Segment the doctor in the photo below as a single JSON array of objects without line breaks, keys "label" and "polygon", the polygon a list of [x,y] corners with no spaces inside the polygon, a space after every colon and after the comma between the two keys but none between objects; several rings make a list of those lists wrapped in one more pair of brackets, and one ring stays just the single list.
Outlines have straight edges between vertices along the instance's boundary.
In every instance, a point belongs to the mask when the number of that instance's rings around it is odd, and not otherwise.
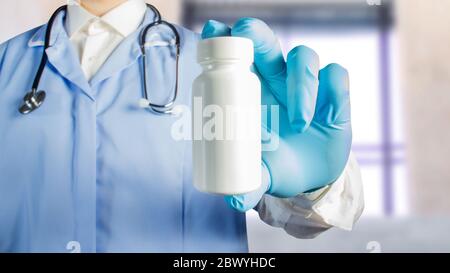
[{"label": "doctor", "polygon": [[[262,103],[280,105],[280,147],[275,152],[263,152],[263,186],[257,191],[244,195],[224,197],[197,192],[192,185],[191,142],[175,141],[171,136],[171,127],[178,118],[170,115],[158,115],[135,106],[142,95],[142,55],[139,45],[139,35],[143,27],[156,20],[156,14],[141,0],[80,0],[80,5],[69,5],[67,12],[59,13],[52,27],[47,58],[38,90],[46,90],[45,103],[32,113],[23,116],[18,110],[24,96],[30,89],[43,52],[46,25],[33,29],[0,45],[0,252],[67,252],[66,247],[75,241],[83,252],[188,252],[197,251],[248,252],[244,211],[255,208],[263,221],[298,238],[311,238],[333,226],[350,230],[363,211],[363,194],[358,166],[350,154],[351,132],[347,70],[334,63],[320,70],[318,55],[305,46],[295,47],[284,60],[278,41],[269,27],[260,20],[248,18],[240,19],[232,28],[217,21],[207,21],[202,34],[203,38],[232,35],[250,38],[255,46],[255,68],[262,82]],[[158,29],[148,35],[146,47],[149,93],[153,100],[163,101],[170,97],[175,79],[173,47],[169,43],[165,46],[159,40],[173,39],[171,32]],[[192,80],[201,72],[195,60],[196,46],[200,36],[177,25],[181,43],[178,104],[190,105]]]}]

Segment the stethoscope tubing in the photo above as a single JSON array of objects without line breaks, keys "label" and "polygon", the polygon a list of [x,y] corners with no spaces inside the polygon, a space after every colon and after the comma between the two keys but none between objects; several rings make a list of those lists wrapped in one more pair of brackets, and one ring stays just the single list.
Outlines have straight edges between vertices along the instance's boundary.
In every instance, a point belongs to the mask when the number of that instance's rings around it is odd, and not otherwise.
[{"label": "stethoscope tubing", "polygon": [[[172,114],[172,110],[178,95],[178,89],[180,46],[180,36],[175,26],[162,19],[161,14],[157,8],[147,3],[147,7],[151,9],[154,13],[156,18],[155,21],[146,26],[141,33],[139,41],[142,53],[143,75],[143,96],[148,104],[146,107],[159,114]],[[147,82],[146,55],[145,42],[148,31],[152,28],[159,25],[164,25],[170,28],[175,35],[176,57],[176,74],[174,91],[171,100],[164,104],[159,104],[153,103],[149,100]],[[32,112],[41,106],[45,99],[46,95],[45,91],[38,91],[39,86],[48,58],[46,51],[50,45],[51,33],[54,22],[59,13],[67,10],[67,5],[65,5],[60,7],[53,13],[48,22],[45,37],[44,48],[39,66],[33,81],[31,91],[26,94],[24,98],[24,101],[19,108],[19,112],[24,115]]]}]

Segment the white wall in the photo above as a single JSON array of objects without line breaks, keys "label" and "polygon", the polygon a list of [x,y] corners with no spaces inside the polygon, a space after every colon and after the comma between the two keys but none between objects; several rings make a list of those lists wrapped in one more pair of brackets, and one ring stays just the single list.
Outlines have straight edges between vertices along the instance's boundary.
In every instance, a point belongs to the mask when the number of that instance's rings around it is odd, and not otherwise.
[{"label": "white wall", "polygon": [[[46,22],[53,11],[59,6],[65,4],[68,0],[0,0],[0,43],[19,34]],[[172,22],[178,23],[179,21],[181,8],[181,0],[149,0],[148,2],[153,4],[159,8],[164,18]]]},{"label": "white wall", "polygon": [[447,13],[450,9],[450,1],[436,0],[399,0],[397,8],[398,12],[398,27],[400,37],[403,81],[403,99],[404,99],[407,135],[409,169],[411,178],[410,185],[412,205],[414,212],[426,214],[450,214],[450,170],[449,166],[450,144],[450,46],[450,17]]}]

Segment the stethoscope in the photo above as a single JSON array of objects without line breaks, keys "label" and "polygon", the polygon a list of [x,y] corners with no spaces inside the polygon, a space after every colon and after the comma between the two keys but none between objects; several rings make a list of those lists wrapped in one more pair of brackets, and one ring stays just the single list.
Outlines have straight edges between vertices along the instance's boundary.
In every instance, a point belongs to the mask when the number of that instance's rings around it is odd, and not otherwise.
[{"label": "stethoscope", "polygon": [[[166,21],[162,20],[161,14],[157,8],[149,4],[146,5],[155,13],[156,20],[145,27],[141,32],[139,41],[142,54],[143,86],[143,97],[139,102],[140,107],[149,109],[158,114],[174,114],[173,109],[178,93],[178,80],[180,48],[180,35],[174,26]],[[147,34],[150,29],[159,25],[165,25],[171,29],[175,36],[176,55],[175,59],[176,73],[175,85],[173,95],[166,104],[160,104],[152,103],[149,98],[147,88],[146,65],[146,54],[145,47]],[[22,105],[19,108],[19,112],[24,115],[32,112],[40,107],[46,99],[46,92],[42,90],[38,92],[39,83],[43,73],[46,64],[48,60],[46,50],[49,46],[51,35],[51,30],[55,19],[60,12],[67,11],[67,7],[65,4],[56,10],[49,19],[45,35],[44,50],[38,69],[33,82],[31,91],[24,96]]]}]

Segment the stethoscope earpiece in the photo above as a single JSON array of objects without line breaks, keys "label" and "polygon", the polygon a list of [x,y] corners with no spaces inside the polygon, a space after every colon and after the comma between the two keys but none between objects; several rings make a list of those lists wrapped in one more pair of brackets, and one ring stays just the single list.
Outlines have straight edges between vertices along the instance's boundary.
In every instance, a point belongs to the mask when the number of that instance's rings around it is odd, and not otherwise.
[{"label": "stethoscope earpiece", "polygon": [[38,108],[42,105],[45,99],[46,95],[45,91],[41,91],[35,92],[37,91],[32,90],[25,95],[23,99],[23,104],[20,106],[19,111],[22,114],[28,114],[32,112]]}]

